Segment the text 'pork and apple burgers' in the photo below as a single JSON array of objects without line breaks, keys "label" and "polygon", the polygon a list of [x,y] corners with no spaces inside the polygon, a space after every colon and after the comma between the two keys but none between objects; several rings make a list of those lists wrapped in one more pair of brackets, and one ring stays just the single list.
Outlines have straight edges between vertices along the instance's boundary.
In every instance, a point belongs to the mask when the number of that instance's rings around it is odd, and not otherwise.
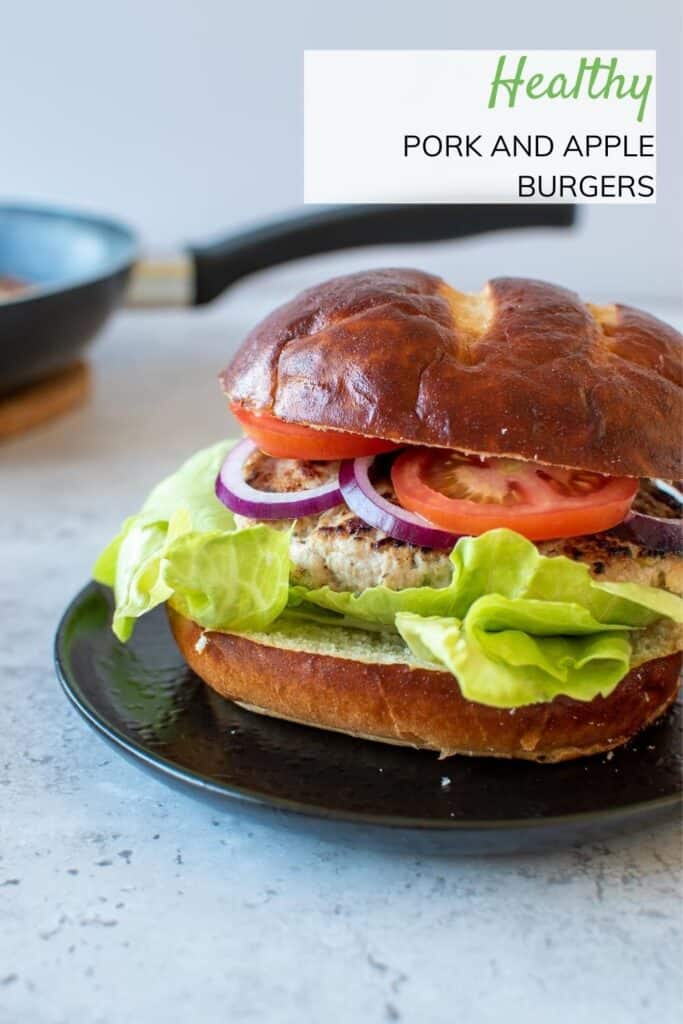
[{"label": "text 'pork and apple burgers'", "polygon": [[677,695],[683,643],[683,569],[679,490],[683,434],[682,336],[645,312],[620,305],[587,305],[569,290],[537,281],[507,278],[491,281],[480,294],[461,294],[437,277],[401,268],[341,276],[301,294],[256,326],[220,380],[245,436],[239,443],[224,441],[199,452],[157,487],[99,559],[95,578],[115,588],[114,632],[125,642],[139,616],[165,601],[176,642],[195,673],[226,698],[261,713],[381,741],[455,753],[556,761],[615,748],[662,715]]}]

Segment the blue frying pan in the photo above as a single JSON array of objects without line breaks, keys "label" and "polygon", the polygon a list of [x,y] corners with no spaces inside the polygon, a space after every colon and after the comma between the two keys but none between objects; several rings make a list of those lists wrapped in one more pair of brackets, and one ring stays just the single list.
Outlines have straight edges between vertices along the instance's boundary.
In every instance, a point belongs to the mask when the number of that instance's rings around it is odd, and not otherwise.
[{"label": "blue frying pan", "polygon": [[46,207],[19,205],[0,205],[0,277],[21,282],[30,287],[0,296],[0,394],[8,393],[73,363],[125,296],[127,304],[153,306],[181,305],[198,306],[210,302],[238,280],[258,270],[317,253],[378,244],[412,243],[452,239],[498,230],[539,226],[568,227],[574,222],[574,207],[567,205],[501,205],[385,205],[333,207],[293,216],[202,246],[188,247],[177,259],[160,264],[139,259],[138,237],[128,227],[114,220]]}]

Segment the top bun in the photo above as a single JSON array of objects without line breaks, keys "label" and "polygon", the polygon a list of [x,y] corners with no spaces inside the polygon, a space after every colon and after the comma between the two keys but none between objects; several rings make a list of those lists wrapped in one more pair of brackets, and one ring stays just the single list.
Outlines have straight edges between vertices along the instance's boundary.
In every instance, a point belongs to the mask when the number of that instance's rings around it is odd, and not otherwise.
[{"label": "top bun", "polygon": [[253,330],[220,380],[230,400],[292,422],[398,441],[498,455],[614,475],[681,478],[683,426],[683,335],[643,311],[620,305],[593,306],[565,288],[529,279],[496,278],[477,294],[462,294],[437,277],[410,269],[385,269],[338,277],[305,291],[270,315]]}]

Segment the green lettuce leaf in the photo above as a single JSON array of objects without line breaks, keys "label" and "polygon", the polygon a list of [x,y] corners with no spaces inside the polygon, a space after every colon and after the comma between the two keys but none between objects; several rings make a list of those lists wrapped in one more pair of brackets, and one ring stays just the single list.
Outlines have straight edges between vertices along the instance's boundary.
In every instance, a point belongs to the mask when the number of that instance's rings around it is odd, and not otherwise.
[{"label": "green lettuce leaf", "polygon": [[457,676],[461,691],[467,699],[492,706],[510,708],[551,700],[560,693],[587,702],[599,694],[607,696],[629,670],[631,648],[624,625],[620,628],[599,623],[585,608],[565,602],[553,603],[528,599],[509,599],[491,595],[477,599],[463,621],[454,618],[424,617],[401,612],[396,619],[397,629],[417,658],[447,669]]},{"label": "green lettuce leaf", "polygon": [[542,555],[531,541],[507,529],[496,529],[478,537],[460,539],[453,552],[454,574],[452,585],[457,593],[456,616],[462,617],[479,597],[490,594],[511,598],[529,598],[553,602],[570,602],[583,605],[599,622],[644,627],[664,616],[682,622],[683,603],[678,597],[663,590],[631,583],[600,582],[592,577],[586,565],[563,557],[547,557]]},{"label": "green lettuce leaf", "polygon": [[342,591],[334,591],[327,586],[311,590],[301,586],[291,586],[288,608],[303,612],[307,607],[311,612],[312,606],[328,613],[328,622],[333,623],[337,617],[345,624],[355,624],[360,628],[377,628],[394,629],[396,615],[403,612],[425,615],[453,615],[457,606],[454,588],[450,586],[441,588],[424,587],[393,590],[383,586],[372,587],[358,594]]},{"label": "green lettuce leaf", "polygon": [[236,531],[232,514],[214,496],[214,481],[221,464],[233,442],[224,442],[195,454],[180,470],[160,483],[150,495],[139,514],[126,520],[119,534],[104,551],[94,567],[94,579],[115,589],[114,633],[124,642],[131,636],[136,618],[167,600],[177,609],[206,628],[242,631],[265,629],[283,610],[287,601],[289,585],[289,533],[259,525]]}]

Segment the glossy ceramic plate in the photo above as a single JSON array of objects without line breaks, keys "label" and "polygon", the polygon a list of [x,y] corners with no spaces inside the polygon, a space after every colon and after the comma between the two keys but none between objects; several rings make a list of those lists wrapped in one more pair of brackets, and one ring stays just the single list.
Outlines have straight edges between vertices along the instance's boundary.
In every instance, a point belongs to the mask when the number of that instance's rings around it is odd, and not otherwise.
[{"label": "glossy ceramic plate", "polygon": [[314,827],[338,838],[378,839],[421,849],[427,837],[434,848],[493,850],[528,847],[549,841],[572,842],[611,830],[632,829],[677,807],[681,792],[681,705],[623,749],[606,755],[553,765],[458,757],[440,761],[434,754],[354,739],[260,716],[241,709],[211,691],[187,668],[170,634],[163,608],[141,619],[129,644],[121,645],[110,631],[112,604],[110,592],[92,582],[80,592],[64,614],[56,638],[56,671],[68,697],[89,723],[120,750],[165,779],[215,803],[243,800],[245,813],[269,814],[288,826]]}]

